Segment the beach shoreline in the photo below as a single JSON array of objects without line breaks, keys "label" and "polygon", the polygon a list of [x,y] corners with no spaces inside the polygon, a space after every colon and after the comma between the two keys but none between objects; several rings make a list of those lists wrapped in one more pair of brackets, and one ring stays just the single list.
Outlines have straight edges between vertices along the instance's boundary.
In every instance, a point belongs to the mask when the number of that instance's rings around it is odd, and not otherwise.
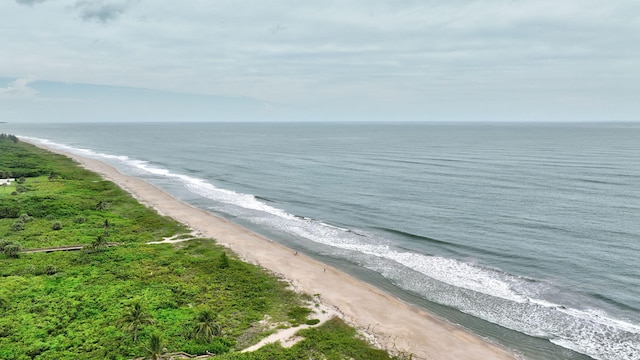
[{"label": "beach shoreline", "polygon": [[123,174],[113,167],[101,161],[66,152],[37,143],[26,141],[41,148],[70,157],[87,169],[114,183],[129,193],[139,202],[154,209],[162,215],[171,217],[187,226],[203,237],[214,239],[219,244],[227,247],[245,261],[254,263],[290,282],[295,288],[310,295],[314,295],[326,305],[337,310],[345,321],[371,336],[375,341],[376,345],[392,352],[412,353],[414,359],[517,359],[514,354],[471,333],[459,326],[448,323],[417,307],[406,303],[370,285],[342,272],[208,212],[185,203],[153,185],[140,179]]}]

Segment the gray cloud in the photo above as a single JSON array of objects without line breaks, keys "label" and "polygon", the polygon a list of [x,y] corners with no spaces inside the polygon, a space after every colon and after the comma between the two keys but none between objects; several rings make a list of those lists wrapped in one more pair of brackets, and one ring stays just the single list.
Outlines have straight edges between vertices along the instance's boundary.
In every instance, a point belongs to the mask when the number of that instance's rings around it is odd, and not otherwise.
[{"label": "gray cloud", "polygon": [[[606,2],[599,0],[452,0],[367,0],[306,2],[246,0],[192,0],[188,6],[176,6],[176,0],[58,0],[28,7],[0,0],[0,14],[6,14],[0,27],[0,49],[13,56],[0,57],[1,75],[17,78],[23,73],[54,81],[117,85],[187,93],[239,95],[321,112],[354,114],[369,113],[448,119],[534,119],[585,120],[610,117],[623,120],[638,117],[640,109],[637,99],[640,81],[640,48],[632,45],[640,42],[639,1],[633,0]],[[43,0],[17,0],[25,3]]]},{"label": "gray cloud", "polygon": [[45,2],[47,0],[16,0],[17,3],[20,4],[32,6],[32,5]]},{"label": "gray cloud", "polygon": [[[81,0],[76,2],[74,8],[80,12],[80,17],[86,21],[96,21],[106,23],[114,20],[123,14],[132,3],[132,1],[111,3],[103,0]],[[40,1],[42,0],[35,0]]]}]

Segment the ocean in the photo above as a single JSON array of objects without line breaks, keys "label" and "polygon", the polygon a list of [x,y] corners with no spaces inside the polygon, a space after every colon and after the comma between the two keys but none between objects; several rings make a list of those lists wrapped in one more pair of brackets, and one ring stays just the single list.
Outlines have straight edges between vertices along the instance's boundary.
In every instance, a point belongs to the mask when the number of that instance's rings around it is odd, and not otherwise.
[{"label": "ocean", "polygon": [[184,201],[214,213],[344,271],[520,354],[524,359],[640,359],[640,123],[561,124],[307,123],[192,123],[88,124],[0,124],[0,130],[109,163],[124,173],[147,180]]}]

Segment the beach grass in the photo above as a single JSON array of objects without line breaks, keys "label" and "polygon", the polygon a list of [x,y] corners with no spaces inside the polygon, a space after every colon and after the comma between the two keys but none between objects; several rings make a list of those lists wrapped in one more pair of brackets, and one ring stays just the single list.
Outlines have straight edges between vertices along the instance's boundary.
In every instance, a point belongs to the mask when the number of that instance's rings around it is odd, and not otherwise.
[{"label": "beach grass", "polygon": [[[149,355],[159,346],[164,353],[185,352],[191,354],[226,354],[222,359],[271,359],[318,358],[391,359],[387,353],[374,349],[350,327],[336,318],[319,327],[300,331],[305,340],[287,349],[277,345],[269,345],[254,352],[241,354],[236,351],[254,343],[274,331],[273,325],[288,327],[305,321],[302,308],[308,306],[305,297],[289,289],[289,284],[255,265],[240,261],[237,256],[211,239],[198,238],[172,244],[146,244],[173,236],[186,238],[190,230],[184,225],[141,204],[116,185],[81,167],[66,157],[48,152],[25,143],[0,140],[0,172],[17,179],[0,190],[0,241],[3,248],[8,244],[19,245],[22,250],[80,244],[85,246],[82,250],[8,254],[0,254],[0,359],[128,359]],[[208,326],[217,331],[210,337],[194,336]],[[201,314],[206,312],[214,314],[209,323],[203,323]],[[118,244],[110,247],[103,246],[106,242]]]}]

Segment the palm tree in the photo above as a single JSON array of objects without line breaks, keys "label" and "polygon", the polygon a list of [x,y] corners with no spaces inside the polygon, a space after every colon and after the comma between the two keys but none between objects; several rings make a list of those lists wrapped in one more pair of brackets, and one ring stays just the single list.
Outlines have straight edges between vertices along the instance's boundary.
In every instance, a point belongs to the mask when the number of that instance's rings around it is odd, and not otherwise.
[{"label": "palm tree", "polygon": [[109,204],[106,202],[102,200],[100,200],[96,205],[96,210],[106,210],[108,208]]},{"label": "palm tree", "polygon": [[215,316],[212,310],[202,310],[198,315],[196,319],[196,325],[194,329],[193,335],[195,339],[202,341],[208,342],[212,341],[214,337],[221,334],[221,326],[215,322]]},{"label": "palm tree", "polygon": [[149,340],[149,346],[147,349],[147,351],[149,359],[153,360],[157,360],[161,359],[161,354],[166,351],[163,348],[162,340],[159,335],[155,334],[153,334]]},{"label": "palm tree", "polygon": [[132,332],[134,342],[138,341],[137,340],[138,331],[145,325],[150,325],[155,323],[155,321],[151,315],[145,311],[142,305],[138,302],[135,302],[127,314],[126,312],[119,322],[125,331]]},{"label": "palm tree", "polygon": [[106,236],[100,235],[91,243],[92,248],[95,250],[99,250],[107,246],[107,240]]}]

